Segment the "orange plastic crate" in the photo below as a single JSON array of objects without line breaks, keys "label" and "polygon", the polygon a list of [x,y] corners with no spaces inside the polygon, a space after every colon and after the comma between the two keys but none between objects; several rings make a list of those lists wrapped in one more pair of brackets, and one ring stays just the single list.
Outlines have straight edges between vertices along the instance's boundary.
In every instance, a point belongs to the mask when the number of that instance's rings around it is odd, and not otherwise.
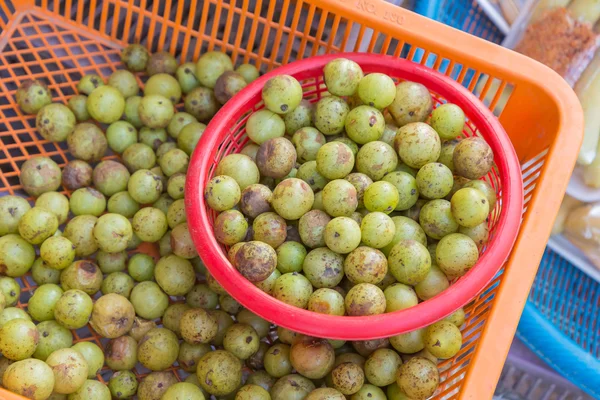
[{"label": "orange plastic crate", "polygon": [[[47,80],[56,101],[65,102],[76,90],[77,81],[84,73],[96,73],[106,77],[120,66],[119,51],[127,43],[142,43],[152,51],[167,50],[183,61],[195,60],[205,50],[222,50],[231,55],[235,63],[252,62],[265,71],[294,60],[318,54],[345,51],[373,52],[403,57],[422,63],[435,59],[434,68],[441,69],[442,61],[449,60],[449,66],[441,71],[474,90],[479,81],[480,98],[486,99],[510,136],[522,165],[525,196],[522,227],[511,256],[500,273],[466,309],[467,321],[463,328],[464,346],[456,358],[440,363],[442,382],[435,398],[488,399],[492,396],[561,200],[581,142],[583,119],[578,101],[566,83],[551,70],[518,54],[377,0],[286,0],[184,1],[110,0],[85,2],[68,0],[58,3],[46,0],[0,1],[0,194],[24,194],[19,184],[19,167],[29,157],[42,153],[64,165],[68,158],[64,145],[43,141],[35,131],[35,118],[22,115],[15,102],[15,90],[25,78]],[[29,276],[22,278],[23,292],[19,306],[24,307],[36,286]],[[89,329],[82,329],[75,336],[76,340],[103,342]],[[21,398],[0,389],[0,399]],[[105,382],[109,377],[103,372],[97,378]],[[138,376],[144,376],[144,370],[136,369]]]}]

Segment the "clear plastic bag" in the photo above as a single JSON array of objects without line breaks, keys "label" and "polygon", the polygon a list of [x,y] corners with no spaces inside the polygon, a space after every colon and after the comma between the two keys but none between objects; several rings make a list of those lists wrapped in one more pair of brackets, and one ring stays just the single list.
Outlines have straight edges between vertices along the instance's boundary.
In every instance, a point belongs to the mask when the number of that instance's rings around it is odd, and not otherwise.
[{"label": "clear plastic bag", "polygon": [[600,269],[600,202],[579,207],[571,211],[566,220],[564,234],[573,244],[577,246],[596,267]]}]

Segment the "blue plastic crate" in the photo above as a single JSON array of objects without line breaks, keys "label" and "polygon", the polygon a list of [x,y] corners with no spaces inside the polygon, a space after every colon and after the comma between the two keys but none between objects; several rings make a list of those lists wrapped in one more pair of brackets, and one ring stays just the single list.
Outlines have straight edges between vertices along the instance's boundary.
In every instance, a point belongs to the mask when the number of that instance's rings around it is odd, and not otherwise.
[{"label": "blue plastic crate", "polygon": [[517,335],[523,342],[543,360],[570,381],[595,398],[600,398],[600,284],[588,276],[551,249],[547,247],[520,322]]},{"label": "blue plastic crate", "polygon": [[500,44],[504,38],[503,34],[482,10],[477,1],[473,0],[416,0],[414,11],[427,17],[495,43]]},{"label": "blue plastic crate", "polygon": [[[487,16],[476,1],[460,0],[416,0],[414,6],[414,11],[422,15],[445,24],[498,44],[503,40],[504,35]],[[468,87],[474,74],[473,71],[468,71],[463,82],[463,86]],[[451,76],[455,79],[459,76],[461,69],[461,65],[457,65]],[[424,52],[420,49],[416,51],[414,60],[420,62]],[[427,66],[432,67],[435,62],[435,56],[430,56],[426,63]],[[450,63],[445,59],[441,64],[440,70],[444,71]]]}]

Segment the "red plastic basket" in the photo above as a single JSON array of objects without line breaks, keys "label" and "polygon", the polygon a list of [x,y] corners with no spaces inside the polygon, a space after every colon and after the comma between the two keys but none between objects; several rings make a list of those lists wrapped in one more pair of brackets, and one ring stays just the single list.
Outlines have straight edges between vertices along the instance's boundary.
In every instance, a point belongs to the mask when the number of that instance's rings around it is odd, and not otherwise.
[{"label": "red plastic basket", "polygon": [[[211,121],[199,143],[189,165],[185,198],[190,230],[199,253],[210,272],[231,295],[248,309],[277,325],[312,336],[348,340],[366,340],[391,336],[421,328],[443,318],[466,304],[485,288],[507,259],[518,232],[523,204],[523,192],[520,165],[510,140],[500,123],[487,107],[469,91],[450,78],[424,66],[405,60],[382,55],[350,53],[314,57],[292,63],[272,71],[253,82],[226,104]],[[459,105],[465,112],[471,132],[464,131],[465,136],[476,134],[482,136],[493,150],[497,167],[484,178],[497,190],[498,202],[490,217],[490,240],[476,265],[441,294],[414,307],[396,312],[364,317],[332,316],[308,311],[288,305],[263,292],[248,281],[231,265],[226,256],[226,248],[216,241],[212,229],[216,213],[208,208],[203,197],[204,185],[212,178],[217,164],[226,155],[240,151],[249,139],[245,134],[245,123],[251,113],[263,107],[261,91],[266,81],[275,75],[287,74],[299,79],[304,89],[304,98],[314,102],[326,91],[322,75],[323,66],[338,57],[350,58],[360,65],[365,73],[377,72],[384,73],[398,80],[407,80],[421,83],[429,88],[437,104],[447,101]]]}]

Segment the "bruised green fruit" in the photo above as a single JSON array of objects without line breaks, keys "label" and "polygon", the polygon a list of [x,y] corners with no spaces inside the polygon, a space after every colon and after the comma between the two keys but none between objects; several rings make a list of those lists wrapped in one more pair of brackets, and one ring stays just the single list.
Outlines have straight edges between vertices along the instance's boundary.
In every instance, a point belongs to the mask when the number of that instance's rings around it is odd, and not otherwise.
[{"label": "bruised green fruit", "polygon": [[390,145],[380,141],[372,141],[361,147],[356,157],[356,168],[360,173],[364,173],[373,180],[380,180],[387,174],[395,170],[398,163],[398,158],[396,153]]},{"label": "bruised green fruit", "polygon": [[[33,244],[40,244],[55,233],[58,228],[58,220],[55,214],[40,207],[33,207],[24,214],[19,222],[19,233],[22,238]],[[32,259],[27,270],[33,262]]]},{"label": "bruised green fruit", "polygon": [[194,116],[199,122],[207,122],[215,115],[219,108],[219,104],[212,89],[200,86],[193,89],[186,95],[184,102],[184,107],[186,112]]},{"label": "bruised green fruit", "polygon": [[440,268],[435,265],[432,265],[430,270],[424,280],[418,283],[415,287],[415,291],[418,296],[421,300],[427,300],[437,295],[442,292],[449,287],[449,283],[448,279],[444,273]]},{"label": "bruised green fruit", "polygon": [[365,376],[362,368],[357,364],[350,362],[346,362],[338,365],[332,370],[331,374],[333,386],[343,394],[346,395],[351,395],[359,391],[364,384]]},{"label": "bruised green fruit", "polygon": [[321,247],[325,246],[325,236],[324,238],[325,228],[332,219],[324,211],[318,210],[311,210],[302,216],[299,221],[299,232],[302,242],[307,246],[313,248]]},{"label": "bruised green fruit", "polygon": [[235,70],[238,74],[242,75],[247,83],[250,83],[255,80],[260,76],[260,72],[258,70],[254,65],[245,63],[238,66]]},{"label": "bruised green fruit", "polygon": [[10,234],[0,238],[0,271],[4,274],[13,277],[20,277],[27,273],[33,265],[35,258],[35,250],[33,246],[17,234]]},{"label": "bruised green fruit", "polygon": [[187,372],[192,373],[196,372],[197,368],[197,364],[200,358],[212,350],[209,344],[191,344],[185,341],[181,343],[179,352],[177,360],[179,365],[183,369]]},{"label": "bruised green fruit", "polygon": [[427,351],[437,358],[444,359],[448,359],[454,357],[459,352],[462,345],[462,335],[459,329],[456,325],[449,321],[441,320],[427,327],[424,334],[424,343]]},{"label": "bruised green fruit", "polygon": [[246,324],[238,323],[228,328],[225,334],[223,343],[224,349],[231,353],[240,359],[244,361],[258,351],[259,347],[260,339],[252,326]]},{"label": "bruised green fruit", "polygon": [[452,189],[454,181],[451,170],[443,164],[439,163],[430,163],[421,167],[416,177],[416,182],[419,193],[421,196],[429,199],[440,199],[445,197]]},{"label": "bruised green fruit", "polygon": [[345,131],[349,138],[358,144],[362,145],[370,142],[379,140],[383,133],[385,126],[385,121],[381,112],[375,108],[370,106],[362,105],[351,110],[347,115],[345,122]]},{"label": "bruised green fruit", "polygon": [[16,101],[20,108],[27,114],[35,114],[45,106],[51,104],[52,100],[52,97],[47,85],[42,81],[30,79],[25,79],[21,84],[16,92]]},{"label": "bruised green fruit", "polygon": [[154,243],[161,239],[166,232],[168,228],[167,218],[161,210],[153,207],[143,208],[134,215],[132,223],[134,234],[138,236],[142,241]]},{"label": "bruised green fruit", "polygon": [[45,361],[51,353],[57,350],[71,347],[73,343],[73,334],[66,328],[61,326],[56,321],[48,320],[38,324],[36,328],[39,335],[39,341],[35,350],[32,356],[35,358]]},{"label": "bruised green fruit", "polygon": [[87,104],[87,109],[91,117],[98,122],[108,124],[112,123],[120,119],[125,109],[125,99],[122,93],[118,89],[111,86],[100,86],[89,93]]},{"label": "bruised green fruit", "polygon": [[51,284],[44,284],[38,287],[31,297],[28,302],[28,311],[32,318],[38,321],[46,321],[54,319],[54,311],[56,304],[63,293],[63,291],[58,285],[49,283]]},{"label": "bruised green fruit", "polygon": [[290,350],[290,361],[295,370],[302,375],[310,379],[319,379],[323,378],[332,370],[335,359],[334,350],[328,340],[305,336],[294,342]]},{"label": "bruised green fruit", "polygon": [[396,211],[408,210],[415,205],[419,197],[419,192],[416,180],[411,174],[401,171],[395,171],[387,174],[381,179],[392,184],[396,189],[399,195],[399,200],[395,208]]},{"label": "bruised green fruit", "polygon": [[46,362],[52,369],[55,379],[54,392],[62,394],[69,394],[78,390],[84,383],[87,378],[88,372],[88,366],[86,361],[80,353],[70,348],[64,348],[55,351],[48,356]]},{"label": "bruised green fruit", "polygon": [[320,99],[315,106],[313,116],[313,122],[316,128],[325,135],[334,135],[342,132],[344,129],[346,119],[350,110],[348,104],[341,98],[334,96],[328,96]]},{"label": "bruised green fruit", "polygon": [[308,183],[313,191],[317,191],[322,189],[326,186],[329,181],[318,172],[317,167],[316,161],[308,161],[301,165],[297,173],[296,177]]},{"label": "bruised green fruit", "polygon": [[85,74],[80,80],[77,85],[77,90],[81,93],[88,95],[95,89],[104,85],[103,79],[99,76],[95,74]]},{"label": "bruised green fruit", "polygon": [[282,377],[274,384],[270,392],[272,400],[305,400],[309,393],[315,390],[315,384],[309,379],[303,376],[296,374],[291,374]]},{"label": "bruised green fruit", "polygon": [[74,262],[68,267],[61,272],[61,284],[64,290],[74,289],[78,289],[83,291],[92,296],[99,291],[102,283],[102,273],[96,264],[87,260],[80,260]]},{"label": "bruised green fruit", "polygon": [[112,253],[126,250],[129,241],[131,240],[133,233],[131,224],[128,219],[121,215],[117,214],[108,213],[101,216],[97,221],[93,231],[94,237],[100,249],[103,251]]},{"label": "bruised green fruit", "polygon": [[354,283],[368,283],[377,284],[383,280],[388,270],[388,263],[384,254],[378,250],[364,246],[360,246],[351,252],[344,261],[344,271],[349,280]]},{"label": "bruised green fruit", "polygon": [[426,234],[433,239],[441,239],[445,236],[455,232],[458,230],[459,226],[451,211],[451,204],[449,201],[441,199],[436,199],[425,204],[420,211],[419,220],[421,226]]},{"label": "bruised green fruit", "polygon": [[284,180],[276,186],[273,192],[272,200],[271,204],[273,208],[279,215],[288,220],[295,220],[299,218],[310,210],[314,202],[314,194],[309,185],[305,182],[296,178],[289,178]]},{"label": "bruised green fruit", "polygon": [[439,135],[442,140],[449,140],[454,139],[462,133],[465,122],[465,114],[459,106],[451,103],[447,103],[441,105],[434,110],[431,115],[431,125]]},{"label": "bruised green fruit", "polygon": [[393,102],[389,105],[388,110],[398,125],[402,127],[407,124],[417,122],[423,122],[430,114],[433,108],[433,101],[429,90],[423,84],[407,81],[399,83],[396,87],[396,94]]},{"label": "bruised green fruit", "polygon": [[[66,196],[60,193],[56,192],[48,192],[41,195],[37,198],[35,203],[35,207],[39,207],[53,213],[57,216],[59,225],[65,223],[68,217],[69,209],[69,201]],[[14,212],[18,214],[18,207]]]},{"label": "bruised green fruit", "polygon": [[289,174],[296,162],[296,150],[290,141],[285,138],[276,137],[263,142],[260,146],[256,156],[256,163],[261,174],[261,176],[276,178],[282,178]]},{"label": "bruised green fruit", "polygon": [[92,380],[88,379],[84,383],[78,390],[69,395],[68,400],[111,400],[111,395],[110,391],[106,385],[96,380]]},{"label": "bruised green fruit", "polygon": [[195,74],[195,64],[190,62],[191,63],[185,63],[179,66],[176,71],[175,74],[182,91],[186,94],[192,90],[201,85],[197,78]]},{"label": "bruised green fruit", "polygon": [[401,283],[409,285],[415,285],[425,279],[431,267],[431,257],[426,247],[422,244],[414,240],[406,239],[398,242],[390,251],[388,258],[390,271],[395,278]]},{"label": "bruised green fruit", "polygon": [[451,139],[453,140],[444,141],[441,146],[440,155],[437,162],[444,164],[446,166],[454,173],[454,168],[453,155],[456,145],[461,141],[458,139]]},{"label": "bruised green fruit", "polygon": [[125,102],[125,107],[123,117],[125,121],[126,121],[136,128],[141,128],[143,125],[139,115],[139,106],[143,97],[137,96],[132,96],[127,98]]},{"label": "bruised green fruit", "polygon": [[57,322],[69,329],[79,329],[86,325],[92,313],[93,305],[92,300],[88,294],[81,290],[76,289],[72,289],[64,292],[55,305],[54,316]]},{"label": "bruised green fruit", "polygon": [[494,154],[491,148],[483,138],[473,136],[462,140],[457,145],[453,153],[453,160],[456,174],[472,180],[478,179],[486,175],[492,168],[494,161]]},{"label": "bruised green fruit", "polygon": [[167,73],[158,73],[151,76],[146,83],[144,89],[144,96],[153,95],[160,95],[170,100],[174,105],[180,102],[182,90],[178,83],[177,79]]},{"label": "bruised green fruit", "polygon": [[235,179],[242,191],[252,184],[258,183],[260,179],[260,174],[257,166],[251,158],[242,154],[229,154],[220,161],[215,171],[215,175],[226,175]]},{"label": "bruised green fruit", "polygon": [[181,130],[177,138],[177,144],[180,149],[184,151],[187,155],[191,156],[206,128],[206,125],[200,122],[192,122],[181,129]]},{"label": "bruised green fruit", "polygon": [[199,360],[196,374],[200,383],[201,387],[209,393],[216,396],[222,396],[230,394],[238,388],[242,381],[242,364],[240,360],[232,354],[224,350],[216,350],[206,354]]},{"label": "bruised green fruit", "polygon": [[302,128],[306,127],[310,127],[312,123],[313,105],[307,100],[303,99],[300,103],[295,109],[288,113],[283,116],[283,118],[285,125],[285,133],[289,135],[293,135]]},{"label": "bruised green fruit", "polygon": [[134,307],[136,314],[141,317],[147,319],[154,319],[162,317],[169,304],[169,298],[160,288],[155,282],[145,281],[135,286],[130,295],[130,301]]},{"label": "bruised green fruit", "polygon": [[454,233],[446,236],[440,240],[436,249],[436,258],[437,264],[446,275],[451,278],[460,277],[470,270],[476,263],[479,257],[478,247],[471,238],[463,234],[458,233]]},{"label": "bruised green fruit", "polygon": [[2,383],[5,388],[18,395],[26,396],[32,399],[41,400],[49,398],[52,394],[55,383],[54,375],[51,367],[41,360],[33,359],[26,359],[9,365],[3,375]]},{"label": "bruised green fruit", "polygon": [[71,348],[80,353],[86,361],[88,368],[88,379],[92,379],[97,376],[100,371],[104,365],[105,358],[102,349],[92,342],[83,341],[76,344]]},{"label": "bruised green fruit", "polygon": [[174,107],[169,99],[161,95],[146,95],[141,100],[138,108],[139,118],[144,125],[151,128],[166,128],[174,114]]},{"label": "bruised green fruit", "polygon": [[181,317],[180,324],[181,335],[185,341],[191,344],[208,343],[217,335],[218,329],[218,324],[216,319],[206,311],[200,308],[187,310]]},{"label": "bruised green fruit", "polygon": [[176,335],[168,329],[162,328],[154,328],[146,333],[139,342],[138,353],[138,360],[143,366],[153,371],[161,371],[171,366],[176,361],[179,350],[179,344]]},{"label": "bruised green fruit", "polygon": [[25,191],[30,195],[36,197],[47,192],[56,191],[59,187],[61,183],[61,171],[57,164],[51,159],[47,157],[38,156],[30,158],[21,165],[20,170],[20,183]]},{"label": "bruised green fruit", "polygon": [[148,60],[150,56],[146,48],[141,45],[137,44],[131,44],[122,50],[121,55],[121,60],[130,71],[136,72],[140,72],[145,70]]},{"label": "bruised green fruit", "polygon": [[219,103],[224,104],[230,99],[234,96],[245,87],[247,83],[243,76],[236,72],[232,71],[226,71],[218,77],[215,83],[214,90],[215,96],[219,102]]},{"label": "bruised green fruit", "polygon": [[391,105],[396,97],[396,86],[392,78],[382,73],[371,73],[362,78],[358,84],[357,93],[360,99],[363,103],[381,110]]},{"label": "bruised green fruit", "polygon": [[26,320],[31,321],[31,318],[27,312],[19,308],[13,307],[6,307],[0,314],[0,328],[8,322],[12,320],[18,319],[22,319]]},{"label": "bruised green fruit", "polygon": [[439,373],[436,365],[432,362],[424,358],[416,357],[408,361],[400,367],[397,379],[397,383],[400,388],[409,398],[420,399],[424,400],[430,397],[434,393],[438,386],[439,382]]},{"label": "bruised green fruit", "polygon": [[171,74],[171,75],[175,73],[178,64],[174,56],[165,51],[161,51],[150,55],[150,56],[146,65],[146,72],[151,76],[162,73]]},{"label": "bruised green fruit", "polygon": [[[58,284],[60,281],[60,271],[47,266],[41,258],[38,258],[33,264],[31,269],[32,279],[39,285],[47,284],[49,283]],[[8,305],[8,298],[7,303]]]},{"label": "bruised green fruit", "polygon": [[108,80],[108,85],[113,87],[117,89],[122,94],[124,98],[127,98],[138,94],[139,88],[135,75],[130,72],[126,70],[117,70],[111,74]]},{"label": "bruised green fruit", "polygon": [[485,195],[488,200],[489,204],[489,208],[490,212],[494,210],[497,201],[497,197],[495,189],[487,182],[483,180],[473,180],[464,184],[462,188],[473,188],[478,190]]},{"label": "bruised green fruit", "polygon": [[90,322],[93,329],[101,336],[107,338],[115,338],[124,335],[131,329],[135,315],[135,311],[133,306],[128,299],[123,296],[113,293],[102,295],[94,304]]},{"label": "bruised green fruit", "polygon": [[108,387],[110,391],[112,396],[117,399],[127,399],[135,395],[138,387],[138,383],[135,374],[131,371],[116,371],[111,377],[108,383]]},{"label": "bruised green fruit", "polygon": [[48,104],[41,108],[37,114],[36,119],[36,127],[41,136],[45,139],[52,142],[61,142],[66,140],[68,136],[74,129],[76,122],[76,118],[72,111],[65,105],[58,103]]},{"label": "bruised green fruit", "polygon": [[324,241],[328,248],[337,253],[342,254],[347,254],[356,248],[360,244],[361,238],[361,233],[359,224],[351,218],[347,217],[336,217],[326,224],[324,235]]},{"label": "bruised green fruit", "polygon": [[390,243],[394,239],[396,231],[396,227],[393,220],[387,214],[380,212],[372,212],[363,217],[361,224],[361,236],[362,242],[368,246],[379,249],[384,247]]},{"label": "bruised green fruit", "polygon": [[314,287],[319,288],[332,288],[339,284],[344,276],[343,257],[324,247],[315,249],[308,253],[303,263],[303,271],[305,275]]},{"label": "bruised green fruit", "polygon": [[321,288],[312,293],[309,299],[308,306],[308,310],[311,311],[323,314],[343,316],[345,313],[344,297],[335,290],[327,288]]},{"label": "bruised green fruit", "polygon": [[401,161],[410,167],[419,169],[426,164],[434,162],[438,159],[441,151],[441,142],[438,134],[427,124],[420,122],[414,122],[401,127],[398,131],[394,141],[394,148],[397,151]]},{"label": "bruised green fruit", "polygon": [[152,372],[140,382],[137,393],[139,400],[160,400],[169,387],[175,385],[178,381],[176,377],[172,371],[165,371],[161,372]]},{"label": "bruised green fruit", "polygon": [[195,282],[195,272],[190,262],[182,258],[175,255],[170,255],[160,259],[157,263],[154,272],[155,277],[157,282],[161,287],[165,293],[171,296],[180,296],[184,295],[191,290]]},{"label": "bruised green fruit", "polygon": [[399,194],[396,188],[393,184],[386,181],[377,181],[372,184],[365,190],[364,197],[364,202],[366,209],[372,212],[379,211],[388,214],[394,210],[399,202]]},{"label": "bruised green fruit", "polygon": [[471,238],[476,244],[480,248],[484,246],[488,242],[489,236],[489,228],[487,222],[484,222],[471,228],[467,228],[462,226],[460,227],[458,232],[467,236]]},{"label": "bruised green fruit", "polygon": [[224,53],[216,51],[210,51],[203,54],[198,60],[196,64],[196,76],[202,86],[209,88],[214,88],[219,77],[226,71],[233,71],[233,66],[232,61],[228,55]]},{"label": "bruised green fruit", "polygon": [[356,209],[358,205],[358,198],[357,191],[353,184],[346,180],[342,179],[335,179],[328,183],[323,190],[323,205],[327,213],[333,217],[348,216],[352,214]]},{"label": "bruised green fruit", "polygon": [[134,368],[137,361],[137,342],[130,336],[120,336],[109,341],[106,345],[105,349],[106,359],[106,363],[108,367],[115,371],[130,370]]},{"label": "bruised green fruit", "polygon": [[419,329],[403,334],[393,336],[389,338],[390,343],[399,353],[410,354],[416,353],[424,349],[424,329]]},{"label": "bruised green fruit", "polygon": [[[269,212],[271,209],[272,191],[267,187],[260,184],[252,184],[245,188],[241,193],[240,200],[241,198],[240,209],[244,214],[251,218],[255,218],[264,213]],[[232,186],[235,181],[227,185],[226,195],[220,194],[222,185],[219,185],[218,189],[220,200],[214,200],[215,187],[212,192],[210,192],[211,182],[205,190],[205,197],[210,206],[214,208],[210,203],[215,203],[215,207],[223,208],[225,199],[229,201],[228,205],[232,203],[231,195],[233,194],[235,199],[236,190],[230,190],[228,186]],[[225,180],[233,179],[228,177]]]},{"label": "bruised green fruit", "polygon": [[338,96],[350,96],[354,94],[359,86],[360,82],[363,78],[363,72],[360,66],[354,61],[343,58],[338,58],[327,63],[323,70],[324,80],[328,91],[332,94]]},{"label": "bruised green fruit", "polygon": [[277,262],[277,256],[275,250],[269,245],[265,243],[257,241],[251,241],[241,246],[235,256],[234,265],[242,275],[252,282],[259,282],[268,278],[276,268]]},{"label": "bruised green fruit", "polygon": [[[23,215],[32,207],[29,204],[24,198],[11,195],[0,197],[0,237],[10,233],[18,233],[18,224]],[[67,210],[68,208],[68,201],[67,203]]]},{"label": "bruised green fruit", "polygon": [[74,157],[87,162],[97,162],[104,156],[108,145],[107,140],[103,132],[97,125],[90,123],[78,123],[75,127],[73,131],[67,138],[67,143],[69,151]]},{"label": "bruised green fruit", "polygon": [[490,211],[488,199],[486,198],[485,194],[474,188],[462,188],[453,195],[451,201],[451,210],[454,217],[459,225],[469,228],[472,228],[485,222]]},{"label": "bruised green fruit", "polygon": [[358,316],[375,315],[384,313],[386,309],[386,300],[383,291],[375,285],[368,283],[360,283],[351,288],[347,294],[345,300],[346,313],[351,316]]},{"label": "bruised green fruit", "polygon": [[0,350],[3,356],[9,359],[17,361],[31,357],[33,354],[39,341],[39,333],[32,321],[18,318],[6,322],[0,329]]},{"label": "bruised green fruit", "polygon": [[312,286],[309,280],[299,273],[294,272],[292,273],[282,274],[274,283],[272,296],[287,304],[306,309],[308,305],[308,301],[313,291]]},{"label": "bruised green fruit", "polygon": [[265,107],[271,111],[278,114],[286,114],[294,110],[300,103],[303,97],[303,93],[301,85],[294,77],[287,75],[277,75],[267,81],[262,90],[262,98],[265,104]]}]

